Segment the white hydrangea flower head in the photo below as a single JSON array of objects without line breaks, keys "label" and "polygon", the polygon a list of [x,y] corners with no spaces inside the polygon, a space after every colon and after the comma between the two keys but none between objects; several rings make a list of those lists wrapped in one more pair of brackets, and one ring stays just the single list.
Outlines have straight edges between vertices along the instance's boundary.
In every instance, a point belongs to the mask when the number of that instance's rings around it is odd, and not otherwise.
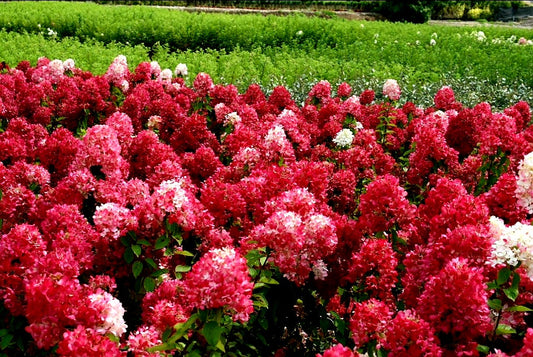
[{"label": "white hydrangea flower head", "polygon": [[75,67],[75,62],[74,60],[70,58],[64,61],[63,60],[63,64],[64,70],[68,70],[72,71]]},{"label": "white hydrangea flower head", "polygon": [[180,63],[176,66],[175,71],[175,75],[178,76],[187,76],[188,74],[188,69],[186,64]]},{"label": "white hydrangea flower head", "polygon": [[517,182],[517,188],[515,194],[518,200],[518,204],[523,207],[531,214],[533,213],[533,152],[532,152],[524,156],[523,160],[519,163]]},{"label": "white hydrangea flower head", "polygon": [[172,79],[172,75],[173,77],[172,71],[169,69],[165,69],[163,70],[162,70],[159,76],[160,80],[166,82],[170,82]]},{"label": "white hydrangea flower head", "polygon": [[354,135],[351,129],[343,129],[337,133],[335,139],[334,137],[333,142],[339,147],[350,147],[354,139]]},{"label": "white hydrangea flower head", "polygon": [[494,239],[492,247],[492,254],[489,263],[493,266],[504,264],[515,268],[520,263],[526,270],[529,277],[533,279],[533,226],[524,224],[519,222],[511,226],[505,226],[504,222],[500,218],[494,217],[490,218],[491,229]]},{"label": "white hydrangea flower head", "polygon": [[238,114],[237,112],[232,112],[227,114],[226,114],[224,118],[224,124],[226,125],[230,125],[235,126],[239,123],[240,123],[242,119],[241,118]]}]

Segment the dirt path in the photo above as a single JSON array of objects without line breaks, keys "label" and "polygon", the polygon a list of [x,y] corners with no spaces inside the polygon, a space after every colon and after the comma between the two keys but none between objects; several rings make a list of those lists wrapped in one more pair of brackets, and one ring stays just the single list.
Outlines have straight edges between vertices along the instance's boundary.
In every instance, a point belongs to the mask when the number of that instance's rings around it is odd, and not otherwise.
[{"label": "dirt path", "polygon": [[202,7],[154,6],[160,8],[165,8],[191,12],[221,13],[238,14],[255,14],[284,16],[296,13],[304,14],[307,16],[327,17],[330,12],[341,18],[345,18],[351,20],[366,20],[370,21],[384,19],[381,15],[376,13],[345,11],[321,11],[305,10],[275,9],[271,10],[267,9],[228,8],[208,7]]}]

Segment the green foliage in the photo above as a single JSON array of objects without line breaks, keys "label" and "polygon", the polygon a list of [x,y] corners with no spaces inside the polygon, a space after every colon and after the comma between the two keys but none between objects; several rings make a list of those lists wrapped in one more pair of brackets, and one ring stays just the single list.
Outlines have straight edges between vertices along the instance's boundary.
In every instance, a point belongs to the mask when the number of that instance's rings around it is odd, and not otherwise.
[{"label": "green foliage", "polygon": [[[79,67],[101,75],[118,54],[125,55],[132,70],[142,61],[158,60],[162,67],[174,69],[178,63],[186,63],[189,70],[188,85],[199,72],[208,72],[216,83],[234,84],[243,92],[251,83],[258,83],[267,93],[278,85],[285,85],[298,103],[302,103],[313,84],[320,80],[328,80],[333,86],[345,81],[352,85],[356,94],[369,87],[379,92],[384,81],[389,78],[397,79],[402,89],[401,105],[405,98],[424,106],[431,105],[434,94],[445,84],[454,88],[457,99],[469,106],[486,100],[497,108],[503,108],[520,100],[532,101],[531,46],[517,46],[518,37],[533,38],[533,30],[483,26],[486,41],[477,41],[471,33],[480,29],[422,24],[351,21],[340,19],[309,18],[301,15],[282,17],[253,15],[197,14],[145,7],[113,7],[88,3],[44,2],[12,2],[0,7],[0,26],[6,30],[0,32],[0,57],[12,66],[23,60],[30,60],[34,66],[39,56],[64,59],[73,58]],[[430,40],[435,36],[436,45],[430,47]],[[50,27],[57,35],[47,35]]]}]

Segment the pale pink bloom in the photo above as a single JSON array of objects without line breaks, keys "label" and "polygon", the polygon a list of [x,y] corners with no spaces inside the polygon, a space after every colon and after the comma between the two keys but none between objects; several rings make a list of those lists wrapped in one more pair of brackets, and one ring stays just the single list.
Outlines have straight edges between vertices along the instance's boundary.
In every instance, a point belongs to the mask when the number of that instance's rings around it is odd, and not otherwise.
[{"label": "pale pink bloom", "polygon": [[187,76],[188,74],[188,69],[186,65],[187,64],[180,63],[176,66],[175,71],[175,75],[178,76]]},{"label": "pale pink bloom", "polygon": [[384,84],[383,89],[383,94],[387,97],[392,100],[399,100],[401,95],[401,90],[396,80],[392,79],[388,79]]},{"label": "pale pink bloom", "polygon": [[103,334],[104,334],[109,332],[120,338],[127,330],[127,326],[124,320],[124,315],[125,311],[120,301],[112,296],[112,295],[104,291],[99,291],[98,293],[92,294],[88,297],[90,302],[95,309],[100,312],[100,324],[96,327],[96,331]]}]

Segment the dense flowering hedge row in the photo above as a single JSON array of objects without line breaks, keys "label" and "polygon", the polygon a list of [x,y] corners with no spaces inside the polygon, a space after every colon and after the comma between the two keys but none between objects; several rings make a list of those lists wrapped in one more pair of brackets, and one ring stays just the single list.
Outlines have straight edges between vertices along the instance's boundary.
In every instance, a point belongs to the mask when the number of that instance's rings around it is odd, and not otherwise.
[{"label": "dense flowering hedge row", "polygon": [[0,352],[75,356],[162,355],[292,355],[465,356],[530,356],[533,352],[533,323],[529,315],[533,304],[533,156],[533,130],[529,105],[523,101],[497,114],[486,102],[469,109],[456,101],[452,89],[444,86],[437,94],[432,108],[420,108],[409,102],[398,108],[401,91],[394,79],[386,82],[381,94],[368,90],[355,95],[346,83],[333,90],[327,81],[317,83],[301,106],[295,103],[286,89],[278,86],[268,97],[254,84],[243,94],[231,85],[214,85],[208,74],[198,74],[192,87],[185,86],[186,66],[162,70],[157,63],[142,63],[131,73],[124,56],[117,57],[103,77],[77,69],[72,61],[40,59],[35,68],[23,61],[14,70],[3,65],[0,83],[0,293],[1,309]]}]

